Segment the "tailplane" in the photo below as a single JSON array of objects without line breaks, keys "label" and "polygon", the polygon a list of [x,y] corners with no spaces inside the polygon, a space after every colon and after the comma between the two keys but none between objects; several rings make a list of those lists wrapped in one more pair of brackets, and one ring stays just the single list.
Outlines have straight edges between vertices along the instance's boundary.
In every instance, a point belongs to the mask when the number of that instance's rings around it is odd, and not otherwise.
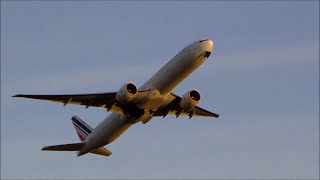
[{"label": "tailplane", "polygon": [[84,143],[76,143],[72,144],[65,144],[61,145],[47,146],[42,148],[42,150],[55,151],[79,151],[84,145]]},{"label": "tailplane", "polygon": [[90,152],[91,153],[99,155],[108,156],[109,156],[113,153],[112,152],[103,147],[101,147],[95,150]]},{"label": "tailplane", "polygon": [[[42,150],[53,151],[80,151],[85,145],[85,140],[89,134],[93,131],[93,128],[91,127],[83,121],[78,117],[76,116],[74,116],[70,119],[72,119],[72,122],[81,141],[81,143],[68,144],[49,146],[45,146],[47,147],[42,148]],[[103,147],[101,147],[99,148],[94,150],[89,153],[91,153],[99,155],[108,156],[109,156],[113,153]]]}]

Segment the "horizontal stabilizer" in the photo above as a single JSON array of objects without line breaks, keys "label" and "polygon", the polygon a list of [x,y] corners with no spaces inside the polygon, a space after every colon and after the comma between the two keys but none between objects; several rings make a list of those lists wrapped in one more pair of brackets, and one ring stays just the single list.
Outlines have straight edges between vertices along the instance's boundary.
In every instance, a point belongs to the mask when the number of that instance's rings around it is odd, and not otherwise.
[{"label": "horizontal stabilizer", "polygon": [[74,144],[67,144],[59,145],[51,146],[47,146],[43,148],[42,149],[42,150],[55,151],[77,151],[81,149],[83,147],[84,143],[76,143]]},{"label": "horizontal stabilizer", "polygon": [[108,150],[103,147],[101,147],[95,150],[90,152],[91,153],[99,155],[108,156],[109,156],[113,153],[112,152]]}]

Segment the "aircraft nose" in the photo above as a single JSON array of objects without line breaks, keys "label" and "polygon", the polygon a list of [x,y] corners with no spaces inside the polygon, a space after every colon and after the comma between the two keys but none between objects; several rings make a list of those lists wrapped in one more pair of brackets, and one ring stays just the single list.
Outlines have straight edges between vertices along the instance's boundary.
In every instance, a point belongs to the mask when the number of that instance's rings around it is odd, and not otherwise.
[{"label": "aircraft nose", "polygon": [[200,40],[199,43],[202,43],[200,44],[204,46],[202,47],[206,50],[204,51],[210,51],[211,53],[213,46],[213,42],[211,40],[206,39],[204,40]]},{"label": "aircraft nose", "polygon": [[208,58],[209,58],[210,55],[212,51],[213,46],[213,42],[211,40],[205,39],[203,40],[201,40],[199,41],[201,50],[203,53],[203,57]]},{"label": "aircraft nose", "polygon": [[210,45],[211,49],[213,48],[213,42],[210,40],[208,40]]},{"label": "aircraft nose", "polygon": [[206,43],[206,48],[210,49],[211,52],[213,47],[213,42],[211,40],[207,40]]}]

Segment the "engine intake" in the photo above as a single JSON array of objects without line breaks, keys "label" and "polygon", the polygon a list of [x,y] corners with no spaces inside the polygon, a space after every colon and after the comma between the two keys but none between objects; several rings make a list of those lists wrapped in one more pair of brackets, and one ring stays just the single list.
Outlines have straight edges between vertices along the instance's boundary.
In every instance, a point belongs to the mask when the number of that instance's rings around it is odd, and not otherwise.
[{"label": "engine intake", "polygon": [[125,85],[120,88],[116,95],[116,101],[122,103],[126,103],[130,101],[134,98],[138,91],[136,86],[135,84],[130,82],[130,83],[125,84]]},{"label": "engine intake", "polygon": [[184,110],[188,110],[194,107],[200,102],[201,96],[198,90],[194,89],[187,92],[187,93],[183,95],[181,100],[180,103],[180,107]]}]

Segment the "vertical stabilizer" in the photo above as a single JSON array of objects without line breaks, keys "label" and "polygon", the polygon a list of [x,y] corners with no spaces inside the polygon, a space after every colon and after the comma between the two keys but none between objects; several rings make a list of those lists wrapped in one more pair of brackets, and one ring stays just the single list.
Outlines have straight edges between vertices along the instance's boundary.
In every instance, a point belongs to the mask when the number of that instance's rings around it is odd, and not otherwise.
[{"label": "vertical stabilizer", "polygon": [[72,120],[72,122],[81,141],[83,142],[86,138],[93,130],[93,128],[92,128],[78,117],[76,115],[71,118]]},{"label": "vertical stabilizer", "polygon": [[[76,143],[80,145],[63,145],[48,147],[46,147],[42,150],[63,150],[67,149],[67,151],[71,151],[68,149],[76,150],[81,150],[81,148],[85,146],[85,142],[84,142],[87,137],[93,130],[93,128],[91,127],[75,115],[71,119],[74,126],[79,137],[79,139],[83,142],[81,143]],[[104,156],[109,156],[113,153],[103,147],[101,147],[99,148],[94,150],[89,153],[91,153]],[[82,151],[79,151],[78,154],[78,156],[84,155],[79,153]]]}]

